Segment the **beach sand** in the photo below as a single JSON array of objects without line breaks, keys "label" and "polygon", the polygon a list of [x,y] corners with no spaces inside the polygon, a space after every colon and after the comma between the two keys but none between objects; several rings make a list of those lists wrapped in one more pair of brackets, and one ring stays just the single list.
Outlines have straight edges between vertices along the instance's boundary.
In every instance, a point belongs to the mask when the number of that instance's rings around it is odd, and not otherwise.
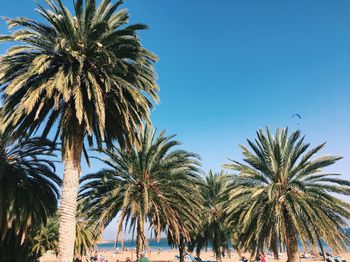
[{"label": "beach sand", "polygon": [[[178,250],[172,249],[174,250],[167,250],[159,252],[157,251],[153,251],[146,256],[152,261],[179,261],[174,257],[178,254]],[[111,251],[101,251],[100,253],[109,261],[107,262],[125,261],[128,256],[134,262],[136,258],[136,253],[130,251],[126,252],[126,251],[121,254],[115,254]],[[223,258],[223,262],[239,262],[239,256],[236,251],[232,252],[230,259],[229,257]],[[211,251],[204,252],[204,250],[201,254],[201,258],[204,260],[208,260],[215,261],[215,257]],[[40,260],[40,262],[52,262],[56,261],[56,256],[49,254],[45,254]],[[270,257],[267,257],[267,262],[283,262],[287,261],[286,254],[282,254],[282,259],[276,260]],[[320,258],[316,259],[308,258],[304,258],[299,260],[302,262],[311,262],[324,261]],[[350,252],[340,254],[348,261],[350,261]],[[249,258],[249,254],[242,254],[244,255]],[[83,259],[84,262],[86,261]]]}]

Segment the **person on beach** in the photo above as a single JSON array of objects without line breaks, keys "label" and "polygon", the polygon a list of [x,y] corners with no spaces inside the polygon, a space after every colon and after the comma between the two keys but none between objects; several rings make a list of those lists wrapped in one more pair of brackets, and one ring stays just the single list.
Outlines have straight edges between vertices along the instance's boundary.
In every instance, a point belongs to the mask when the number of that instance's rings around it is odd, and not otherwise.
[{"label": "person on beach", "polygon": [[98,257],[98,253],[96,250],[93,257],[94,262],[95,261],[97,261]]},{"label": "person on beach", "polygon": [[266,260],[264,254],[262,253],[263,254],[259,254],[259,260],[262,262],[266,262]]},{"label": "person on beach", "polygon": [[248,260],[244,255],[241,259],[242,262],[248,262]]},{"label": "person on beach", "polygon": [[140,262],[150,262],[149,258],[146,257],[144,253],[143,254],[142,252],[141,257],[139,261]]}]

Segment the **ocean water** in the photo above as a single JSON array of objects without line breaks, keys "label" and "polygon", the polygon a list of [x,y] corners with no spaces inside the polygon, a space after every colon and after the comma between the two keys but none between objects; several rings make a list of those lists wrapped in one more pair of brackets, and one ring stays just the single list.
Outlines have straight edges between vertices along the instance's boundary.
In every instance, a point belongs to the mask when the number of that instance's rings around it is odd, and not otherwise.
[{"label": "ocean water", "polygon": [[[151,250],[159,250],[157,249],[168,250],[172,248],[172,247],[168,245],[168,243],[167,239],[162,239],[158,242],[157,240],[149,240],[148,243]],[[114,243],[100,243],[102,244],[98,244],[97,247],[100,250],[113,250],[116,248],[115,247]],[[124,248],[133,249],[134,249],[136,245],[136,241],[128,240],[124,242]],[[118,242],[117,247],[121,248],[121,242]]]},{"label": "ocean water", "polygon": [[[158,242],[157,240],[149,240],[148,244],[151,250],[156,251],[160,249],[163,250],[169,250],[173,248],[168,244],[168,243],[167,239],[162,239]],[[102,243],[97,245],[97,249],[100,250],[115,250],[115,246],[114,243]],[[129,250],[134,249],[135,249],[136,245],[136,241],[128,240],[124,242],[124,248],[128,248]],[[325,252],[332,252],[330,248],[322,241]],[[299,251],[303,253],[304,249],[300,242],[299,243]],[[121,249],[121,242],[118,242],[117,247]],[[208,250],[211,250],[211,246],[209,243]]]}]

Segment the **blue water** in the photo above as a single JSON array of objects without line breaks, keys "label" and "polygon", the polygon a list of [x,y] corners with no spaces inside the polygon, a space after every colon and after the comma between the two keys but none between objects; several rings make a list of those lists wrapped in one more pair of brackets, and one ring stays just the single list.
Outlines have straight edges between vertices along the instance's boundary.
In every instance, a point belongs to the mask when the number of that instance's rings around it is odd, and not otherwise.
[{"label": "blue water", "polygon": [[[168,243],[167,239],[162,239],[158,242],[157,240],[149,240],[148,244],[151,250],[160,250],[158,249],[164,250],[168,250],[172,249],[172,247],[168,245]],[[99,244],[97,245],[97,249],[102,250],[115,250],[115,248],[114,243],[102,243],[104,244]],[[124,242],[124,248],[128,248],[129,250],[134,249],[136,245],[135,241],[129,240]],[[324,243],[323,242],[323,246],[326,252],[331,252],[331,249]],[[304,249],[300,242],[299,245],[299,251],[303,251]],[[121,248],[121,242],[118,242],[117,247]],[[209,248],[211,251],[211,247],[209,244]]]},{"label": "blue water", "polygon": [[[162,239],[158,242],[157,240],[149,240],[148,242],[150,249],[155,250],[161,249],[163,250],[167,250],[171,249],[171,246],[168,245],[168,243],[167,239]],[[98,244],[97,247],[100,250],[114,250],[115,248],[114,243],[104,243],[102,244]],[[124,242],[124,248],[133,249],[135,248],[137,242],[129,240]],[[117,247],[121,248],[121,242],[118,242]]]}]

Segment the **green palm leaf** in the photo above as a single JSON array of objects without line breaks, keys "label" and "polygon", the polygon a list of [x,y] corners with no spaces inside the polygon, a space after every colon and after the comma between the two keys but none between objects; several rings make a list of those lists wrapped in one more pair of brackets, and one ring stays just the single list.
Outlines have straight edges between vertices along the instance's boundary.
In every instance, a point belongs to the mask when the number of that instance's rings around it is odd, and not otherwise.
[{"label": "green palm leaf", "polygon": [[198,220],[197,215],[200,209],[202,197],[199,190],[201,182],[199,175],[199,157],[195,154],[173,148],[180,144],[170,136],[166,136],[164,131],[157,136],[156,130],[148,127],[142,133],[139,146],[134,146],[129,153],[117,148],[102,151],[107,156],[101,160],[108,166],[99,172],[87,175],[82,178],[82,186],[79,194],[83,209],[100,230],[104,229],[114,217],[119,216],[116,241],[125,230],[136,233],[138,258],[147,244],[145,233],[145,225],[149,225],[151,231],[159,238],[162,231],[167,231],[172,242],[178,245],[181,237],[189,240],[189,232]]},{"label": "green palm leaf", "polygon": [[335,156],[326,156],[315,158],[315,154],[321,150],[325,144],[320,145],[308,151],[309,144],[305,144],[298,131],[288,134],[288,129],[278,130],[273,137],[267,127],[265,134],[261,129],[257,133],[257,138],[254,143],[248,140],[249,148],[242,146],[245,163],[233,162],[224,166],[237,172],[225,193],[227,199],[225,211],[227,215],[226,222],[236,227],[239,232],[238,248],[259,252],[265,249],[272,249],[277,257],[278,253],[278,245],[286,246],[289,261],[297,261],[297,238],[301,241],[306,249],[309,244],[314,245],[321,244],[320,239],[324,240],[332,249],[338,251],[343,250],[349,241],[344,232],[346,221],[350,216],[350,205],[333,194],[350,195],[350,182],[336,177],[340,174],[323,173],[322,169],[332,165],[342,158]]}]

